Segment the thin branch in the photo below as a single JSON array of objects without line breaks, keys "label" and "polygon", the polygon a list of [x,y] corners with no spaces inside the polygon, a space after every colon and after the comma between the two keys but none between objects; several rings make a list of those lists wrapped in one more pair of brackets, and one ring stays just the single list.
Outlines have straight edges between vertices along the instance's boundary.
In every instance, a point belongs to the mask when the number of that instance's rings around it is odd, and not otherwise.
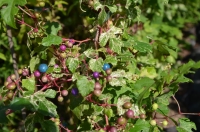
[{"label": "thin branch", "polygon": [[182,113],[181,110],[180,106],[177,100],[174,95],[172,96],[176,103],[177,103],[178,109],[179,114],[186,115],[199,115],[200,117],[200,113]]},{"label": "thin branch", "polygon": [[26,11],[22,8],[19,6],[17,7],[25,13],[32,18],[33,16]]},{"label": "thin branch", "polygon": [[[16,75],[16,80],[20,79],[19,78],[18,70],[18,66],[16,58],[16,54],[14,50],[14,43],[12,39],[12,34],[11,30],[9,26],[7,26],[7,33],[9,44],[11,54],[13,62],[13,66],[15,75]],[[17,81],[16,86],[17,84],[18,91],[20,89],[18,81]]]}]

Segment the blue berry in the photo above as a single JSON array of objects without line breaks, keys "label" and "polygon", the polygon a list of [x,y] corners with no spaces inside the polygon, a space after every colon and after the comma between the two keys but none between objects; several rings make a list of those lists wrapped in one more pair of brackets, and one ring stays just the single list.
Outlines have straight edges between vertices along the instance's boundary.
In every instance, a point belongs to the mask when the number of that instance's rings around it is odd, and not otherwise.
[{"label": "blue berry", "polygon": [[79,92],[77,88],[72,88],[71,93],[76,96],[77,94],[78,96]]},{"label": "blue berry", "polygon": [[110,65],[107,63],[106,62],[103,66],[103,70],[105,71],[109,69],[110,69]]},{"label": "blue berry", "polygon": [[40,64],[39,66],[39,70],[41,73],[45,73],[46,72],[48,68],[47,64]]}]

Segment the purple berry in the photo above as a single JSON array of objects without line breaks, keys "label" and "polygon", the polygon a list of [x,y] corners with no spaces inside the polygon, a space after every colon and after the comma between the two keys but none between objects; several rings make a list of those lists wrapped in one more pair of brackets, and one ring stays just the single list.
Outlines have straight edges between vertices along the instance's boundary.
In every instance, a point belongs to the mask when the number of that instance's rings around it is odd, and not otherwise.
[{"label": "purple berry", "polygon": [[77,94],[78,96],[79,92],[77,88],[72,88],[71,93],[76,96]]},{"label": "purple berry", "polygon": [[40,73],[37,69],[34,73],[35,78],[36,77],[40,77],[41,74]]},{"label": "purple berry", "polygon": [[93,72],[93,77],[95,78],[99,78],[99,72]]},{"label": "purple berry", "polygon": [[61,51],[65,51],[66,49],[66,45],[62,44],[61,46],[60,44],[60,49]]}]

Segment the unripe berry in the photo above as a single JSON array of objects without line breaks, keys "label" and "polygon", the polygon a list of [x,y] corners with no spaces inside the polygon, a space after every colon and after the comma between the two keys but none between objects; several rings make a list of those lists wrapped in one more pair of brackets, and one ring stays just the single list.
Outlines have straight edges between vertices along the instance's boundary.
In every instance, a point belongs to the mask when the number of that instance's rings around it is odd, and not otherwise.
[{"label": "unripe berry", "polygon": [[18,69],[18,74],[22,74],[23,69],[22,71],[22,69]]},{"label": "unripe berry", "polygon": [[61,55],[60,56],[63,58],[67,58],[67,53],[63,52],[59,54]]},{"label": "unripe berry", "polygon": [[42,7],[46,6],[45,5],[45,2],[41,1],[40,3],[39,1],[39,6]]},{"label": "unripe berry", "polygon": [[95,96],[99,97],[101,95],[102,91],[100,90],[94,90],[93,92]]},{"label": "unripe berry", "polygon": [[9,90],[12,90],[16,88],[16,84],[14,82],[12,82],[10,83],[6,86]]},{"label": "unripe berry", "polygon": [[4,84],[4,86],[6,86],[10,83],[6,81]]},{"label": "unripe berry", "polygon": [[123,107],[126,109],[128,109],[132,107],[132,103],[128,102],[124,103]]},{"label": "unripe berry", "polygon": [[146,117],[146,115],[144,114],[140,114],[140,118],[143,119],[147,118]]},{"label": "unripe berry", "polygon": [[151,120],[150,123],[153,127],[154,126],[156,125],[156,120]]},{"label": "unripe berry", "polygon": [[121,125],[125,125],[127,121],[126,118],[122,117],[119,117],[117,121],[118,124]]},{"label": "unripe berry", "polygon": [[43,84],[44,83],[48,82],[48,78],[46,76],[42,76],[41,81],[42,79]]},{"label": "unripe berry", "polygon": [[10,90],[7,94],[7,96],[10,100],[13,96],[15,94],[11,91]]},{"label": "unripe berry", "polygon": [[164,127],[168,125],[168,121],[166,120],[165,119],[162,123]]},{"label": "unripe berry", "polygon": [[59,101],[57,102],[61,102],[65,99],[61,96],[58,96],[57,100]]},{"label": "unripe berry", "polygon": [[13,80],[17,79],[16,78],[16,75],[14,74],[13,74],[9,77]]},{"label": "unripe berry", "polygon": [[112,73],[112,69],[107,69],[106,72],[107,75],[110,75]]},{"label": "unripe berry", "polygon": [[6,80],[8,83],[12,82],[11,76],[8,76]]},{"label": "unripe berry", "polygon": [[110,126],[109,132],[117,132],[117,128],[113,126],[111,128]]},{"label": "unripe berry", "polygon": [[112,76],[108,75],[106,78],[107,82],[113,81],[112,80]]},{"label": "unripe berry", "polygon": [[97,90],[101,90],[102,89],[102,85],[98,82],[95,82],[95,86],[94,89]]},{"label": "unripe berry", "polygon": [[24,70],[23,68],[22,74],[23,76],[27,76],[29,73],[29,71],[26,67]]},{"label": "unripe berry", "polygon": [[61,94],[64,96],[67,96],[68,95],[68,91],[66,90],[62,90]]},{"label": "unripe berry", "polygon": [[158,104],[156,103],[155,102],[152,106],[153,110],[157,110],[158,108]]}]

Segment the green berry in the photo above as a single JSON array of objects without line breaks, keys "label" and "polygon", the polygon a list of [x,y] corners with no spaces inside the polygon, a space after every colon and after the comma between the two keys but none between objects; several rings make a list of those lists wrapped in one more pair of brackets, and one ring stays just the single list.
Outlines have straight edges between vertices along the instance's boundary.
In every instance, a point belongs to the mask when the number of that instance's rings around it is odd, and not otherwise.
[{"label": "green berry", "polygon": [[158,108],[158,104],[156,103],[155,102],[152,106],[153,110],[157,110]]},{"label": "green berry", "polygon": [[156,120],[151,120],[150,123],[153,127],[154,126],[156,125]]},{"label": "green berry", "polygon": [[164,120],[162,123],[164,127],[168,125],[168,121]]}]

